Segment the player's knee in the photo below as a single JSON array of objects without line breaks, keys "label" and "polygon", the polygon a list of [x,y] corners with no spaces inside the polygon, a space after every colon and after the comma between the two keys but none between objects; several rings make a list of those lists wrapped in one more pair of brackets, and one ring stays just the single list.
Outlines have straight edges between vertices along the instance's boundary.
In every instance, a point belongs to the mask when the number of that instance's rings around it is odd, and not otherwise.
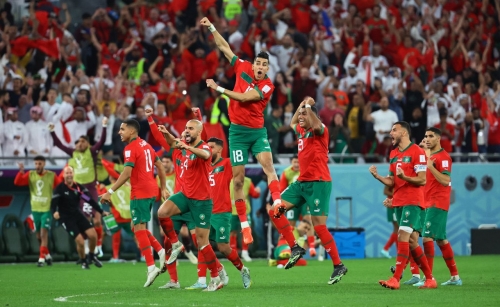
[{"label": "player's knee", "polygon": [[436,240],[437,245],[439,246],[443,246],[447,244],[448,242],[446,239],[444,240]]},{"label": "player's knee", "polygon": [[101,227],[102,225],[100,218],[99,220],[94,219],[94,227]]},{"label": "player's knee", "polygon": [[81,235],[77,235],[79,236],[75,237],[75,242],[77,245],[78,246],[83,246],[84,244],[84,240],[82,236]]},{"label": "player's knee", "polygon": [[218,243],[217,246],[220,252],[226,256],[227,256],[231,253],[231,249],[229,245],[230,244],[224,243]]}]

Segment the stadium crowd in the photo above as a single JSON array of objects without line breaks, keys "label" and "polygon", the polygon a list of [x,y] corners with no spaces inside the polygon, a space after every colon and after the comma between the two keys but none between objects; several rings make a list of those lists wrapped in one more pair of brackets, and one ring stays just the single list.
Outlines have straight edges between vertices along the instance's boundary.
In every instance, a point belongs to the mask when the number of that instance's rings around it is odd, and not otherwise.
[{"label": "stadium crowd", "polygon": [[[10,2],[6,3],[0,14],[0,157],[69,157],[53,145],[47,125],[54,122],[56,134],[65,146],[72,147],[81,135],[89,135],[92,143],[102,138],[102,117],[109,117],[103,155],[122,155],[124,146],[117,133],[121,123],[128,118],[135,118],[141,125],[140,136],[159,150],[159,144],[150,136],[144,109],[146,105],[153,107],[155,120],[177,135],[192,116],[191,107],[199,107],[207,124],[219,136],[227,136],[229,127],[228,112],[229,97],[206,88],[205,79],[212,78],[221,86],[232,89],[236,80],[230,64],[217,48],[209,32],[198,24],[201,17],[208,16],[239,57],[252,60],[262,49],[270,54],[269,76],[276,88],[265,122],[273,154],[297,152],[295,136],[289,125],[294,111],[307,95],[314,98],[322,121],[330,130],[330,153],[375,154],[386,158],[392,148],[388,132],[397,120],[410,122],[413,142],[420,143],[427,127],[439,127],[442,132],[442,146],[448,152],[500,153],[500,69],[500,1],[475,1],[449,0],[210,0],[106,1],[107,6],[83,14],[74,27],[66,4],[57,7],[47,0],[30,3],[28,16],[15,21]],[[14,164],[14,160],[3,160],[3,164]]]}]

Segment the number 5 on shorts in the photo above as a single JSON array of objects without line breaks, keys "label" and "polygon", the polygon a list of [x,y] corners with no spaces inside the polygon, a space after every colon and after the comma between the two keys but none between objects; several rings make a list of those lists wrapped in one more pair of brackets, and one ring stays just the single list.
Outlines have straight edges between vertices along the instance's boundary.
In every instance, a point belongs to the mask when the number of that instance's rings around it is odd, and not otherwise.
[{"label": "number 5 on shorts", "polygon": [[243,154],[242,150],[233,150],[232,152],[232,156],[233,162],[243,162]]}]

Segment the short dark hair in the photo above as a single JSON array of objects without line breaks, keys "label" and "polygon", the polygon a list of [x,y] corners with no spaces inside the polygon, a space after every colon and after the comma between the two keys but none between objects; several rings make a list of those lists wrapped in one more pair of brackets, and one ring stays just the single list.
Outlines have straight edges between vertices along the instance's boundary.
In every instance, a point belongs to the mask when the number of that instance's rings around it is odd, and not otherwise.
[{"label": "short dark hair", "polygon": [[[312,107],[311,105],[311,109],[315,115],[319,117],[317,108],[315,108],[317,107],[313,105]],[[306,108],[304,104],[302,107],[302,108]]]},{"label": "short dark hair", "polygon": [[82,18],[83,20],[88,19],[89,19],[93,16],[89,13],[85,12],[82,14]]},{"label": "short dark hair", "polygon": [[82,135],[77,139],[83,139],[87,141],[88,142],[90,142],[90,138],[86,135]]},{"label": "short dark hair", "polygon": [[330,97],[334,99],[335,100],[337,100],[337,98],[334,94],[330,93],[326,93],[328,94],[324,95],[325,99],[326,97]]},{"label": "short dark hair", "polygon": [[294,154],[296,155],[294,155],[289,159],[291,160],[298,159],[298,155]]},{"label": "short dark hair", "polygon": [[163,155],[162,158],[162,159],[167,158],[165,159],[170,159],[172,162],[173,160],[171,155],[167,153],[168,154]]},{"label": "short dark hair", "polygon": [[34,161],[41,161],[45,162],[46,160],[44,156],[39,155],[34,157]]},{"label": "short dark hair", "polygon": [[408,122],[404,121],[399,121],[393,124],[395,125],[399,125],[408,132],[408,135],[411,136],[411,128]]},{"label": "short dark hair", "polygon": [[133,128],[138,134],[140,131],[140,126],[139,122],[133,119],[127,119],[122,123]]},{"label": "short dark hair", "polygon": [[207,143],[212,142],[219,146],[223,147],[224,143],[223,140],[220,139],[215,137],[212,137],[208,139]]},{"label": "short dark hair", "polygon": [[259,58],[266,59],[269,63],[269,54],[267,52],[261,51],[257,54],[256,59]]},{"label": "short dark hair", "polygon": [[440,136],[442,135],[442,133],[440,129],[435,127],[429,127],[431,128],[427,128],[426,131],[428,131],[432,132],[437,135]]}]

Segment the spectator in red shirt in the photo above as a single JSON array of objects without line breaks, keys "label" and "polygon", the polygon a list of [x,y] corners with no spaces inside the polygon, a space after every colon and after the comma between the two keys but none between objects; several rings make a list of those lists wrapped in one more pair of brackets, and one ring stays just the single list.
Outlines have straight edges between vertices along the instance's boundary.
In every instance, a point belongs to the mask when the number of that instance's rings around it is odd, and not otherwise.
[{"label": "spectator in red shirt", "polygon": [[433,127],[435,127],[440,129],[442,134],[441,137],[441,146],[445,151],[449,153],[453,152],[452,141],[454,140],[455,134],[455,125],[452,124],[447,121],[448,115],[447,109],[443,107],[439,110],[440,122]]},{"label": "spectator in red shirt", "polygon": [[169,114],[173,121],[182,120],[187,120],[193,118],[193,113],[191,109],[192,106],[190,97],[187,92],[187,84],[185,79],[179,79],[177,85],[177,90],[170,95],[167,102],[167,106]]},{"label": "spectator in red shirt", "polygon": [[100,42],[109,42],[110,38],[111,30],[113,26],[113,21],[108,15],[104,8],[97,9],[92,17],[92,25],[96,30],[96,36]]},{"label": "spectator in red shirt", "polygon": [[330,126],[334,117],[337,113],[341,113],[343,116],[345,111],[338,106],[336,97],[332,94],[327,94],[324,98],[324,107],[320,110],[319,115],[321,120],[325,126]]},{"label": "spectator in red shirt", "polygon": [[380,44],[383,40],[384,34],[388,32],[389,28],[386,20],[380,18],[380,14],[381,8],[378,4],[374,6],[373,11],[373,17],[369,19],[365,22],[365,25],[367,25],[370,31],[369,36],[372,41],[372,42]]}]

